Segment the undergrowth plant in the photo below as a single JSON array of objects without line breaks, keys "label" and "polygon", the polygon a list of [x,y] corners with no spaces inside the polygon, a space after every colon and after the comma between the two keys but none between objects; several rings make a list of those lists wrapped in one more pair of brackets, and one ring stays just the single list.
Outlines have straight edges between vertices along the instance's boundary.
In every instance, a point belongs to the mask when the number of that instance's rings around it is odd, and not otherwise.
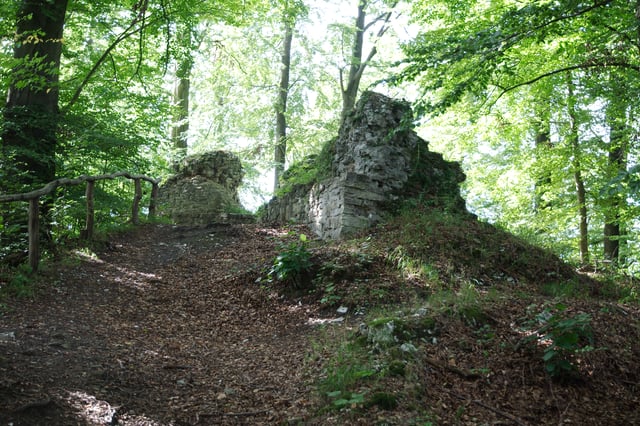
[{"label": "undergrowth plant", "polygon": [[544,350],[542,358],[547,373],[554,378],[562,380],[574,378],[578,371],[575,361],[576,355],[594,350],[593,343],[593,331],[591,325],[591,316],[583,312],[572,316],[567,315],[565,304],[555,304],[555,312],[547,308],[537,314],[534,321],[541,325],[531,335],[525,338],[526,343],[534,342],[544,346]]},{"label": "undergrowth plant", "polygon": [[268,280],[272,282],[274,278],[280,281],[292,281],[294,288],[302,288],[305,284],[304,276],[308,272],[312,265],[311,258],[311,254],[307,248],[307,236],[304,234],[300,234],[298,240],[282,247],[280,253],[275,257],[271,268],[268,273]]},{"label": "undergrowth plant", "polygon": [[[30,266],[25,264],[20,265],[11,272],[11,276],[7,278],[7,282],[4,286],[0,285],[0,299],[4,296],[30,297],[34,294],[35,288],[35,284],[33,276],[33,272]],[[2,277],[0,277],[0,283],[2,283]]]},{"label": "undergrowth plant", "polygon": [[[354,408],[361,406],[364,402],[365,393],[358,390],[364,381],[374,380],[378,372],[372,367],[370,356],[365,347],[356,342],[344,341],[332,348],[332,355],[326,362],[322,378],[318,384],[318,389],[323,396],[328,399],[329,404],[328,409]],[[335,340],[329,339],[328,342]]]}]

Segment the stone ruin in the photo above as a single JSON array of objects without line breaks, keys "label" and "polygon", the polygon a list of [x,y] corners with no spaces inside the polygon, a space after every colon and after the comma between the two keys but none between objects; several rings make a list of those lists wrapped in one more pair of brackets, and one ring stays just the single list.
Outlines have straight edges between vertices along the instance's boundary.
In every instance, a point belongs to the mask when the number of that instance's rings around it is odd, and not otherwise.
[{"label": "stone ruin", "polygon": [[459,164],[443,160],[443,155],[428,151],[428,143],[419,137],[413,129],[413,113],[408,102],[395,100],[374,92],[365,92],[353,112],[348,116],[341,127],[334,148],[329,177],[317,183],[295,186],[283,195],[273,198],[265,207],[262,221],[269,223],[287,223],[294,222],[308,225],[320,238],[336,239],[379,223],[385,214],[404,199],[417,197],[430,200],[430,204],[447,203],[439,207],[467,213],[458,185],[466,178]]},{"label": "stone ruin", "polygon": [[171,218],[174,223],[181,225],[205,225],[213,223],[245,221],[247,216],[239,213],[244,210],[239,200],[238,192],[244,173],[240,160],[233,154],[223,151],[216,151],[188,156],[173,165],[174,174],[160,187],[158,201],[160,214]]}]

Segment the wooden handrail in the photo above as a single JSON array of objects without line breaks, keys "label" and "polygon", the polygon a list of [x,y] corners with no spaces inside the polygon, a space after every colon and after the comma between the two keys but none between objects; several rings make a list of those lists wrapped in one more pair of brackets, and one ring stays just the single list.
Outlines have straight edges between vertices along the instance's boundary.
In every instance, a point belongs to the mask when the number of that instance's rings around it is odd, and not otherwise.
[{"label": "wooden handrail", "polygon": [[0,202],[25,201],[47,195],[54,191],[58,186],[71,185],[76,185],[84,183],[88,181],[96,181],[110,179],[114,179],[119,177],[123,177],[134,180],[139,179],[147,181],[157,186],[161,180],[154,179],[144,175],[138,175],[127,172],[115,172],[117,173],[92,176],[82,175],[75,179],[65,178],[61,178],[48,183],[40,189],[25,193],[4,195],[0,195]]},{"label": "wooden handrail", "polygon": [[86,204],[87,202],[85,229],[81,231],[81,238],[89,239],[93,238],[94,218],[94,185],[96,181],[111,179],[122,177],[133,180],[135,184],[135,193],[132,208],[132,223],[139,224],[139,205],[142,198],[141,180],[147,181],[152,184],[152,188],[148,213],[149,218],[156,216],[156,200],[158,193],[160,180],[143,175],[134,174],[127,172],[116,172],[116,173],[91,176],[83,175],[75,179],[61,178],[48,183],[42,188],[25,193],[16,194],[0,195],[0,203],[23,201],[29,201],[29,217],[28,222],[29,244],[29,264],[33,272],[37,271],[40,257],[39,240],[39,201],[40,197],[50,194],[59,186],[86,184]]}]

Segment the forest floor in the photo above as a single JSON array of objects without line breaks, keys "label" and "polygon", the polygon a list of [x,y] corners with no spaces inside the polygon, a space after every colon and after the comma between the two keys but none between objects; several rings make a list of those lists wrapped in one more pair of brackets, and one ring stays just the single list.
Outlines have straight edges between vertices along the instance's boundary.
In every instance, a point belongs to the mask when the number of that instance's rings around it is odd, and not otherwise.
[{"label": "forest floor", "polygon": [[[0,322],[0,425],[264,425],[301,424],[416,425],[449,424],[535,425],[542,424],[609,425],[640,424],[640,311],[637,304],[623,304],[604,298],[573,298],[562,310],[590,315],[595,349],[573,355],[577,376],[566,382],[553,381],[544,370],[541,349],[521,344],[523,318],[542,312],[552,298],[529,289],[488,291],[479,316],[454,305],[438,310],[431,323],[438,332],[416,344],[418,351],[395,351],[403,374],[390,374],[388,357],[378,347],[364,352],[367,361],[343,352],[365,318],[363,298],[381,298],[395,306],[417,306],[411,277],[392,268],[382,258],[370,257],[356,269],[352,246],[316,246],[314,256],[334,265],[335,286],[351,286],[334,305],[326,297],[338,295],[333,283],[326,287],[322,297],[312,292],[283,295],[277,288],[257,282],[282,246],[287,230],[248,225],[219,225],[204,227],[144,225],[131,232],[112,236],[100,251],[76,251],[75,260],[50,267],[42,273],[33,297],[5,300]],[[354,383],[327,384],[327,378],[338,371],[353,372],[357,362],[388,363],[387,367],[359,367]],[[336,306],[347,305],[349,312],[337,319]],[[357,288],[368,285],[365,294]],[[394,395],[391,403],[383,395]]]}]

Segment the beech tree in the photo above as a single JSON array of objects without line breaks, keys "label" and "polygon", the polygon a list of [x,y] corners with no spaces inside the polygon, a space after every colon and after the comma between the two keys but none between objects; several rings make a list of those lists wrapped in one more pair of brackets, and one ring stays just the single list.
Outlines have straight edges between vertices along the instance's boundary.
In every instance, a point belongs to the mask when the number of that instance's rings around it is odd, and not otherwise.
[{"label": "beech tree", "polygon": [[[370,64],[373,58],[377,53],[377,49],[376,42],[388,31],[393,9],[396,5],[397,1],[392,2],[389,6],[386,6],[384,11],[372,18],[367,23],[367,14],[369,9],[373,9],[373,2],[366,0],[359,0],[357,8],[357,13],[353,30],[353,38],[351,48],[351,54],[348,61],[348,71],[346,74],[342,68],[340,70],[340,83],[342,98],[341,118],[343,120],[348,113],[352,111],[356,103],[359,93],[360,85],[364,71]],[[376,25],[379,25],[378,31],[366,56],[364,56],[365,32]]]},{"label": "beech tree", "polygon": [[16,30],[13,53],[14,63],[10,76],[7,99],[3,115],[4,124],[2,133],[3,163],[3,189],[22,189],[21,185],[12,188],[7,186],[11,175],[11,182],[27,185],[47,182],[55,178],[55,155],[57,143],[57,127],[59,120],[59,77],[62,49],[63,31],[67,6],[67,0],[46,1],[42,0],[22,0],[15,16]]},{"label": "beech tree", "polygon": [[295,24],[299,14],[303,13],[304,5],[300,2],[294,2],[291,6],[287,0],[284,6],[282,21],[283,33],[280,75],[275,105],[276,118],[275,133],[274,164],[274,191],[278,189],[280,181],[280,177],[284,170],[286,161],[287,145],[287,105],[289,94],[291,58],[292,52],[292,46]]},{"label": "beech tree", "polygon": [[576,198],[579,215],[579,245],[580,261],[583,265],[589,262],[588,216],[585,183],[583,177],[582,153],[580,143],[580,123],[576,109],[575,84],[572,79],[572,75],[569,71],[567,74],[567,114],[569,118],[568,135],[571,157],[571,168],[573,173],[576,191]]}]

